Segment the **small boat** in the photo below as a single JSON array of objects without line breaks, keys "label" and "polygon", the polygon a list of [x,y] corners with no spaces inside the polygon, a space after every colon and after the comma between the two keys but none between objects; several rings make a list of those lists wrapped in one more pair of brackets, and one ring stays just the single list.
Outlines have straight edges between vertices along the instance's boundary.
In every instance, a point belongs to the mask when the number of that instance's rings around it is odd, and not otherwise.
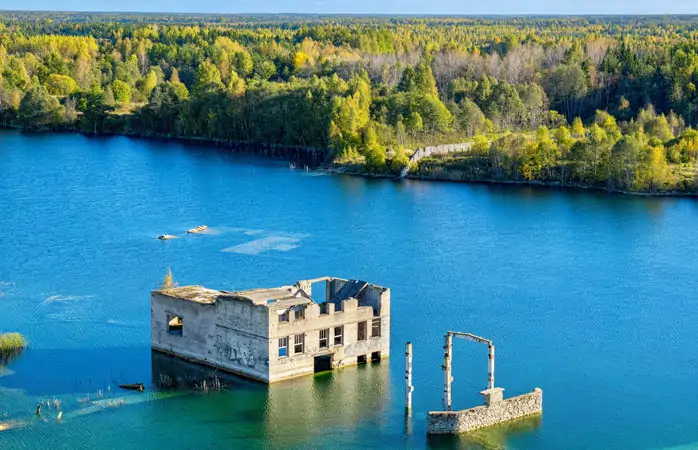
[{"label": "small boat", "polygon": [[204,232],[204,231],[208,229],[208,226],[206,225],[202,225],[188,230],[187,233],[191,234]]},{"label": "small boat", "polygon": [[158,236],[157,235],[157,239],[162,240],[167,240],[174,239],[177,237],[172,235],[167,234],[163,234]]},{"label": "small boat", "polygon": [[119,385],[119,388],[129,390],[141,391],[142,393],[145,389],[145,387],[143,383],[138,383],[134,384],[123,384]]}]

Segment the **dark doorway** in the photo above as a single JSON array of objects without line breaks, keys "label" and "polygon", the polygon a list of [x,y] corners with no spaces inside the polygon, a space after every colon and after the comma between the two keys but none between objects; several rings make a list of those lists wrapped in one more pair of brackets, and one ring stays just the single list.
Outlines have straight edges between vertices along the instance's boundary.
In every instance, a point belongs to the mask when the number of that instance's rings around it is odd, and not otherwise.
[{"label": "dark doorway", "polygon": [[367,360],[367,359],[366,355],[361,355],[357,357],[357,364],[366,364]]},{"label": "dark doorway", "polygon": [[371,355],[371,361],[374,362],[379,362],[381,359],[381,352],[373,352]]},{"label": "dark doorway", "polygon": [[314,373],[326,372],[332,370],[332,359],[331,355],[326,355],[322,356],[316,356],[314,359]]}]

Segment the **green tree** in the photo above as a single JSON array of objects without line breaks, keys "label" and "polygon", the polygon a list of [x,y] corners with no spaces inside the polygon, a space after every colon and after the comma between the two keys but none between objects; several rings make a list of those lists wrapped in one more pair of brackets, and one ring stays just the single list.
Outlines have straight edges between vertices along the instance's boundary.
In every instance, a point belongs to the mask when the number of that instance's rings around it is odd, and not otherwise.
[{"label": "green tree", "polygon": [[197,69],[193,88],[193,92],[196,94],[203,92],[209,89],[216,89],[224,87],[222,83],[220,73],[217,67],[208,61],[204,61]]},{"label": "green tree", "polygon": [[276,74],[277,69],[275,65],[272,61],[267,61],[262,61],[262,63],[257,65],[255,69],[258,77],[263,80],[268,80]]},{"label": "green tree", "polygon": [[422,117],[417,111],[413,111],[407,118],[406,123],[405,121],[406,130],[411,133],[418,133],[424,130],[424,125]]},{"label": "green tree", "polygon": [[382,172],[385,168],[386,160],[385,149],[378,143],[377,136],[373,127],[369,126],[364,133],[364,140],[361,152],[364,156],[366,160],[365,166],[368,171],[374,173]]},{"label": "green tree", "polygon": [[578,65],[562,65],[552,72],[548,79],[548,92],[554,106],[567,116],[569,120],[580,114],[583,101],[588,91],[588,87],[585,73]]},{"label": "green tree", "polygon": [[55,74],[51,74],[48,78],[46,84],[49,93],[53,95],[62,96],[66,96],[72,94],[78,90],[78,86],[76,82],[70,76],[64,75]]},{"label": "green tree", "polygon": [[111,86],[112,94],[113,92],[114,101],[121,105],[129,105],[131,101],[131,90],[130,86],[126,83],[120,80],[115,80]]},{"label": "green tree", "polygon": [[58,125],[61,121],[62,109],[57,99],[49,94],[47,90],[44,86],[33,86],[26,94],[19,105],[19,111],[20,123],[24,128],[35,129],[42,129]]},{"label": "green tree", "polygon": [[158,81],[158,77],[155,70],[151,69],[140,81],[139,85],[139,89],[144,98],[148,98],[157,85]]},{"label": "green tree", "polygon": [[576,139],[583,138],[585,135],[585,129],[582,121],[580,117],[575,117],[572,124],[572,134]]},{"label": "green tree", "polygon": [[95,134],[103,128],[107,115],[111,108],[106,104],[104,91],[98,85],[94,85],[88,90],[84,92],[80,92],[76,97],[77,109],[83,113],[81,119],[83,131],[89,131]]},{"label": "green tree", "polygon": [[400,174],[402,170],[410,164],[410,160],[405,151],[405,148],[401,145],[395,149],[395,153],[390,161],[390,170],[395,174]]},{"label": "green tree", "polygon": [[235,54],[235,70],[241,77],[246,78],[252,74],[254,66],[252,56],[246,51],[240,51]]},{"label": "green tree", "polygon": [[478,107],[476,103],[468,98],[464,98],[456,112],[455,117],[458,127],[465,132],[466,136],[472,136],[485,130],[485,122],[486,118],[482,110]]},{"label": "green tree", "polygon": [[240,96],[244,95],[246,89],[245,80],[238,76],[238,75],[235,71],[231,71],[229,76],[230,80],[228,86],[228,90],[232,95],[236,96]]}]

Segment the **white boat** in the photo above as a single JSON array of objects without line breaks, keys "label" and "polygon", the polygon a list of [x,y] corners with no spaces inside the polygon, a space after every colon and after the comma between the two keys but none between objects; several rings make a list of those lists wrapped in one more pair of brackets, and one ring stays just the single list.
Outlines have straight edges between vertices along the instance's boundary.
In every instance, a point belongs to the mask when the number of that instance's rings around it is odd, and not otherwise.
[{"label": "white boat", "polygon": [[204,231],[208,229],[208,226],[206,225],[202,225],[188,230],[187,233],[191,234],[204,232]]},{"label": "white boat", "polygon": [[162,240],[167,240],[174,239],[177,237],[172,235],[166,234],[164,234],[159,236],[158,235],[157,239]]}]

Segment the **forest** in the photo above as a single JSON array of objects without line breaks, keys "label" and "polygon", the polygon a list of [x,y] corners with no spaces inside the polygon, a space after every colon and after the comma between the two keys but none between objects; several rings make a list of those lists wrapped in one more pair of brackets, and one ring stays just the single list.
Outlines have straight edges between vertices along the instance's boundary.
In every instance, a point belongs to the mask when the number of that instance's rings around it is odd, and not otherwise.
[{"label": "forest", "polygon": [[61,130],[330,149],[327,164],[363,173],[394,175],[410,164],[408,157],[417,148],[445,143],[473,142],[471,151],[423,159],[410,172],[419,177],[467,180],[529,182],[653,193],[698,193],[698,16],[635,17],[397,17],[273,15],[241,16],[1,12],[0,17],[0,126],[32,130]]}]

